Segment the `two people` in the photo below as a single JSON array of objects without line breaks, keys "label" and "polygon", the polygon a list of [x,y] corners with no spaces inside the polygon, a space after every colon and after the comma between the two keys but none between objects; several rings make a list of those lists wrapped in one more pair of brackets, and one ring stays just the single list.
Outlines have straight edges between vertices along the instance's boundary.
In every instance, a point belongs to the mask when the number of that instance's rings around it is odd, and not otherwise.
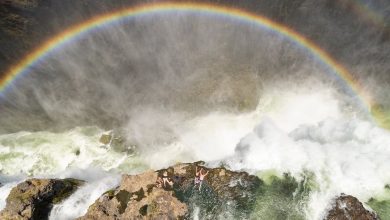
[{"label": "two people", "polygon": [[[208,175],[209,171],[207,171],[203,168],[200,168],[200,170],[198,170],[198,166],[196,166],[196,169],[194,183],[194,187],[198,187],[199,192],[200,191],[202,186],[202,184],[206,176]],[[159,176],[156,181],[156,186],[159,188],[167,188],[168,186],[172,187],[174,183],[174,181],[168,176],[168,172],[165,170],[163,173],[163,175],[161,177]]]}]

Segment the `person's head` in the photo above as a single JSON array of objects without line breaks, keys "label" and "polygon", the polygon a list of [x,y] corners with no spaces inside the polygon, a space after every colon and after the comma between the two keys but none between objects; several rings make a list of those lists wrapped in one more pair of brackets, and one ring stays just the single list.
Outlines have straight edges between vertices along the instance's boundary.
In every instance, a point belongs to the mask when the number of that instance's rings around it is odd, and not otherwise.
[{"label": "person's head", "polygon": [[163,174],[165,176],[169,175],[168,174],[167,171],[164,171]]}]

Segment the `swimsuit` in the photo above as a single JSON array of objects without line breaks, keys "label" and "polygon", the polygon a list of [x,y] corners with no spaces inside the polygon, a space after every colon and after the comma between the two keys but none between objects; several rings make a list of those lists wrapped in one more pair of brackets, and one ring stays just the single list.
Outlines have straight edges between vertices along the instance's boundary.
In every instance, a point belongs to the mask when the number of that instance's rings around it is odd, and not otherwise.
[{"label": "swimsuit", "polygon": [[195,184],[201,183],[202,179],[201,181],[200,179],[197,175],[195,178]]}]

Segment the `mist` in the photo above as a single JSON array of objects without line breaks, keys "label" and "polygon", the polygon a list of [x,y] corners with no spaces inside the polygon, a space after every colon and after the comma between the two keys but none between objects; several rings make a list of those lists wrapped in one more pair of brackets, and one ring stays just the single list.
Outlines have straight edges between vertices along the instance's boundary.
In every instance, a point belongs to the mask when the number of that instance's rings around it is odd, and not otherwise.
[{"label": "mist", "polygon": [[1,120],[3,132],[13,132],[23,130],[62,130],[84,125],[97,125],[105,129],[117,129],[129,136],[142,134],[148,138],[136,138],[137,143],[160,141],[167,141],[173,137],[172,132],[183,121],[216,112],[238,114],[252,112],[258,108],[261,100],[269,94],[274,94],[274,99],[294,93],[303,94],[321,90],[330,90],[340,103],[359,113],[356,95],[348,92],[348,85],[338,79],[329,67],[320,62],[311,54],[287,38],[249,23],[222,16],[193,13],[173,12],[175,13],[159,13],[122,20],[86,33],[49,54],[30,69],[28,73],[16,81],[1,102]]},{"label": "mist", "polygon": [[[178,162],[206,161],[209,166],[225,166],[234,170],[242,170],[260,176],[265,172],[288,173],[298,180],[309,177],[316,185],[303,205],[307,219],[322,219],[330,200],[341,193],[352,194],[363,202],[382,196],[386,201],[385,185],[389,183],[389,151],[390,135],[386,127],[390,128],[390,73],[390,33],[389,28],[390,6],[387,1],[318,0],[260,1],[227,1],[217,1],[222,5],[250,11],[287,26],[315,43],[349,71],[365,93],[373,98],[372,106],[367,106],[348,84],[314,54],[287,37],[249,22],[223,15],[192,11],[157,12],[121,19],[88,31],[74,38],[42,57],[22,75],[16,79],[8,89],[0,94],[0,161],[0,180],[5,183],[0,192],[5,197],[18,182],[27,177],[73,177],[90,181],[68,199],[54,207],[50,218],[75,218],[85,213],[88,207],[103,192],[118,185],[120,173],[136,174],[148,169],[161,169]],[[5,9],[0,8],[0,15],[5,12],[11,14],[0,21],[0,26],[12,27],[1,32],[0,70],[15,64],[29,51],[69,27],[87,20],[94,16],[131,6],[139,2],[111,1],[51,1],[19,2]],[[121,151],[99,142],[100,136],[112,133],[126,140],[126,146],[136,146],[136,152]],[[13,15],[19,23],[9,23]],[[5,207],[5,201],[0,200],[0,207]],[[370,8],[376,17],[363,8]]]}]

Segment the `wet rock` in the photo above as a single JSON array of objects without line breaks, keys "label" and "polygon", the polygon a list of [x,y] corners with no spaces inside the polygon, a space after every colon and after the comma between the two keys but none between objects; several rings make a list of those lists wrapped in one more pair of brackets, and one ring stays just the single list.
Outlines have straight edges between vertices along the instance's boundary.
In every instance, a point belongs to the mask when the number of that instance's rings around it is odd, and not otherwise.
[{"label": "wet rock", "polygon": [[106,134],[102,134],[102,135],[99,140],[100,143],[104,144],[104,147],[111,148],[116,151],[118,152],[130,154],[134,154],[136,150],[136,146],[134,145],[132,145],[126,142],[126,140],[122,138],[123,137],[117,135],[112,132]]},{"label": "wet rock", "polygon": [[[202,166],[203,162],[198,162],[191,164],[179,164],[162,170],[154,171],[150,171],[137,175],[123,175],[120,186],[102,195],[88,210],[87,214],[79,219],[127,219],[131,218],[140,219],[177,219],[190,218],[195,208],[200,208],[203,212],[198,214],[202,218],[213,218],[225,212],[227,207],[233,209],[239,209],[241,213],[250,212],[255,202],[255,192],[259,188],[261,181],[256,177],[243,172],[234,172],[221,167],[217,168],[207,168]],[[195,172],[197,167],[209,172],[204,181],[200,190],[198,185],[194,185]],[[156,180],[167,175],[170,183],[158,187]]]},{"label": "wet rock", "polygon": [[112,137],[112,135],[110,134],[102,134],[102,135],[99,140],[99,142],[105,145],[106,145],[110,144]]},{"label": "wet rock", "polygon": [[375,220],[379,219],[376,214],[370,211],[366,210],[361,202],[356,198],[352,196],[342,194],[342,195],[335,199],[332,209],[329,211],[325,219],[328,220],[355,220],[353,219],[360,220]]},{"label": "wet rock", "polygon": [[6,208],[0,212],[0,219],[6,220],[21,219],[47,219],[53,204],[59,203],[77,189],[82,183],[82,181],[71,179],[66,179],[62,180],[56,179],[29,179],[19,184],[14,188],[11,191],[6,200]]},{"label": "wet rock", "polygon": [[123,175],[121,183],[119,187],[102,195],[93,205],[89,207],[87,214],[79,219],[161,219],[182,219],[187,212],[187,206],[176,198],[171,191],[155,187],[155,182],[157,178],[157,172],[150,171],[139,175]]},{"label": "wet rock", "polygon": [[[203,210],[199,215],[203,218],[212,216],[217,217],[228,210],[239,215],[233,217],[238,218],[249,217],[245,215],[250,214],[256,201],[256,196],[262,182],[258,177],[249,174],[245,172],[234,172],[222,167],[212,168],[212,169],[202,166],[203,162],[199,162],[192,164],[179,164],[167,169],[175,181],[173,189],[178,197],[183,201],[190,205],[190,209],[197,207]],[[209,172],[199,190],[198,186],[194,186],[194,178],[196,170],[196,167],[203,168]]]}]

